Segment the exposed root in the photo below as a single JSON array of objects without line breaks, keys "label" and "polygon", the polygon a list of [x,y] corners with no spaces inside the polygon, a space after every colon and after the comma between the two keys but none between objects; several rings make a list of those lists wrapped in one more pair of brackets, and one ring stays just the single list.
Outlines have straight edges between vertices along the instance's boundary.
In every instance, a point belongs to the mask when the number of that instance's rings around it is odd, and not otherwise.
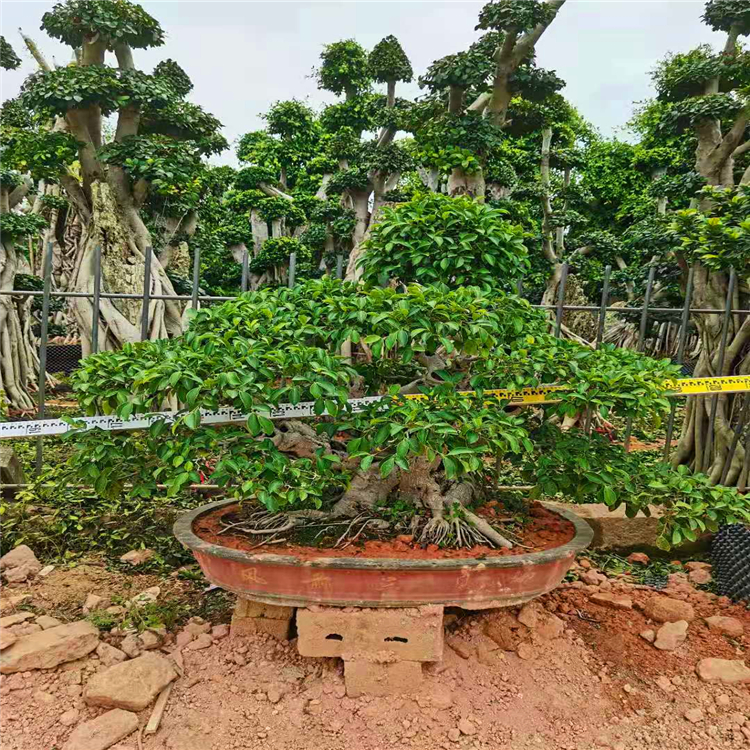
[{"label": "exposed root", "polygon": [[485,520],[463,507],[462,512],[466,521],[490,543],[494,546],[510,549],[514,546],[510,541],[496,530]]},{"label": "exposed root", "polygon": [[473,532],[479,533],[490,545],[510,549],[514,547],[512,543],[485,520],[466,508],[466,504],[473,498],[474,490],[469,483],[460,483],[451,488],[444,496],[444,505],[451,510],[456,503],[459,507],[464,520],[473,528]]},{"label": "exposed root", "polygon": [[450,531],[450,524],[442,516],[438,515],[431,518],[425,525],[419,537],[419,542],[423,544],[433,544],[440,545],[445,541]]}]

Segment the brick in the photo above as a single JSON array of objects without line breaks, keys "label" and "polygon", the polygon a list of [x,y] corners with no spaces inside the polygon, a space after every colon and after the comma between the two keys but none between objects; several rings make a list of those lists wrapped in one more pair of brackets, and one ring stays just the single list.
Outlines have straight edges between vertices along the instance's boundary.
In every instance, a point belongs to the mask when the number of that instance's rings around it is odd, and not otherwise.
[{"label": "brick", "polygon": [[316,657],[340,657],[353,660],[365,658],[382,662],[391,662],[400,660],[418,662],[432,662],[442,660],[443,648],[443,607],[439,605],[428,605],[423,607],[403,608],[340,608],[316,606],[297,610],[298,650],[301,655]]},{"label": "brick", "polygon": [[288,640],[291,622],[291,619],[276,619],[265,617],[260,618],[244,617],[238,617],[234,615],[231,622],[230,633],[231,636],[238,636],[251,635],[263,633],[268,634],[279,640]]},{"label": "brick", "polygon": [[291,620],[294,614],[294,608],[275,605],[271,605],[242,598],[238,598],[234,610],[234,615],[241,618],[267,618],[279,620]]},{"label": "brick", "polygon": [[346,691],[348,697],[355,698],[363,695],[374,696],[384,696],[405,694],[417,692],[421,687],[423,676],[421,663],[414,661],[402,661],[387,663],[381,663],[359,660],[345,661],[344,667]]}]

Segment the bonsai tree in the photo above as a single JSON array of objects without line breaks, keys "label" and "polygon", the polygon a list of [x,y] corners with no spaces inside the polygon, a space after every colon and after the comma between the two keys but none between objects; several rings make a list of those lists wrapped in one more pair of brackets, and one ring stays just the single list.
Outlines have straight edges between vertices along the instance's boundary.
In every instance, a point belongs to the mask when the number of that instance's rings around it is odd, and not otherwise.
[{"label": "bonsai tree", "polygon": [[[173,496],[204,477],[241,502],[239,528],[254,538],[278,540],[311,524],[320,529],[347,519],[341,543],[367,528],[395,534],[410,533],[424,545],[511,547],[515,538],[513,526],[503,527],[482,511],[483,502],[499,498],[492,476],[497,461],[515,461],[538,486],[538,494],[589,497],[635,512],[647,502],[662,502],[672,510],[665,517],[663,542],[668,545],[676,528],[686,529],[685,536],[730,518],[750,518],[741,498],[733,489],[724,504],[707,509],[705,489],[694,481],[685,492],[673,482],[658,484],[653,471],[634,471],[628,455],[596,434],[564,429],[565,417],[588,409],[647,421],[668,407],[663,390],[677,368],[625,350],[593,349],[548,335],[547,317],[513,295],[471,287],[410,286],[404,291],[366,287],[324,278],[288,288],[263,289],[193,315],[186,333],[174,339],[127,345],[120,351],[89,356],[73,379],[80,406],[86,411],[127,417],[157,411],[174,400],[184,407],[171,424],[158,418],[144,433],[73,432],[78,449],[73,460],[81,478],[93,482],[99,493],[149,498],[164,484]],[[517,409],[491,390],[543,384],[562,385],[553,402],[536,409]],[[250,414],[245,424],[203,425],[202,411],[224,408]],[[312,402],[312,416],[304,419],[278,418],[280,405]],[[348,358],[337,355],[345,341],[352,344]],[[380,394],[381,400],[350,400]]]}]

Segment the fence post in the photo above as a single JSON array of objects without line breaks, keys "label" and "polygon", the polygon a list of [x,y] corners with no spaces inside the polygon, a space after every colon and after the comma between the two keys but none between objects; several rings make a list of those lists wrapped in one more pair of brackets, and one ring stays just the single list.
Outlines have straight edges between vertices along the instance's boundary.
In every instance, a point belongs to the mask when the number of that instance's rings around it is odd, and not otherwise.
[{"label": "fence post", "polygon": [[248,291],[249,263],[249,253],[247,247],[243,245],[242,267],[241,288],[241,292],[244,293]]},{"label": "fence post", "polygon": [[[38,418],[43,419],[45,415],[46,377],[48,334],[48,322],[50,306],[51,279],[52,271],[53,243],[48,241],[43,267],[43,287],[42,310],[40,325],[39,377],[38,400]],[[43,461],[43,437],[37,437],[35,473],[37,477],[41,474]]]},{"label": "fence post", "polygon": [[[694,268],[691,266],[689,270],[681,319],[679,340],[677,358],[677,364],[682,365],[684,362],[684,355],[687,341],[688,329],[690,317],[690,309],[692,298],[694,278]],[[664,462],[669,460],[677,404],[674,398],[670,402],[670,413],[668,421],[663,457]],[[688,398],[685,404],[689,403]]]},{"label": "fence post", "polygon": [[569,268],[569,264],[565,262],[562,267],[561,276],[558,293],[558,298],[556,312],[555,333],[555,337],[559,339],[561,332],[562,320],[564,309],[564,300]]},{"label": "fence post", "polygon": [[296,252],[291,252],[289,258],[289,263],[288,286],[290,289],[294,287],[296,278],[296,261],[297,257]]},{"label": "fence post", "polygon": [[196,245],[193,249],[194,254],[193,265],[192,291],[191,306],[192,310],[197,310],[199,306],[199,287],[200,265],[200,247]]},{"label": "fence post", "polygon": [[343,254],[338,254],[336,264],[336,278],[340,280],[343,276]]},{"label": "fence post", "polygon": [[[606,309],[608,305],[610,288],[610,279],[612,268],[610,264],[605,267],[600,306],[598,317],[597,333],[594,347],[598,350],[602,343],[606,316]],[[589,436],[591,432],[592,414],[591,406],[587,407],[584,431]]]},{"label": "fence post", "polygon": [[[726,298],[717,370],[716,375],[721,377],[724,366],[729,323],[731,317],[732,303],[734,291],[736,284],[736,273],[734,268],[731,268]],[[703,467],[708,469],[713,447],[713,434],[718,404],[718,394],[711,395],[711,408],[709,420],[709,427],[703,460]]]},{"label": "fence post", "polygon": [[149,315],[151,284],[151,264],[153,251],[151,245],[146,248],[144,272],[144,285],[142,303],[141,326],[141,341],[146,341],[149,337]]},{"label": "fence post", "polygon": [[93,354],[97,354],[99,347],[99,323],[101,290],[101,246],[97,244],[94,251],[94,288],[93,299],[92,322],[92,328],[91,349]]},{"label": "fence post", "polygon": [[[644,348],[649,306],[651,299],[655,277],[656,267],[652,265],[649,272],[641,316],[637,346],[637,351],[642,352]],[[629,453],[632,430],[633,418],[629,417],[627,421],[624,444],[625,451]]]}]

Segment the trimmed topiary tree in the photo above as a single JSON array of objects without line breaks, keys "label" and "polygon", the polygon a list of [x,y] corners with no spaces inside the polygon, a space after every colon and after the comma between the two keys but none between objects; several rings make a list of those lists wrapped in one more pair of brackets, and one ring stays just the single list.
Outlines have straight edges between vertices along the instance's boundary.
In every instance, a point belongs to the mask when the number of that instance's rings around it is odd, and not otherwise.
[{"label": "trimmed topiary tree", "polygon": [[[705,488],[695,479],[659,479],[646,465],[635,472],[631,457],[596,434],[568,430],[567,419],[589,408],[601,414],[648,421],[669,408],[663,390],[677,368],[625,350],[593,349],[550,336],[546,317],[519,298],[496,291],[411,285],[403,293],[391,288],[368,288],[326,278],[289,288],[265,289],[195,314],[186,333],[179,338],[133,345],[87,358],[73,380],[79,403],[87,413],[115,414],[122,418],[159,410],[172,401],[185,407],[172,425],[158,419],[145,433],[113,433],[103,442],[96,432],[73,433],[78,449],[73,460],[82,479],[93,481],[99,493],[149,498],[161,482],[173,495],[205,477],[242,502],[242,525],[252,537],[280,536],[309,524],[323,525],[357,517],[352,534],[363,524],[398,534],[411,533],[423,544],[513,546],[513,525],[504,527],[481,513],[482,503],[498,497],[492,476],[497,461],[517,462],[542,494],[595,499],[616,507],[624,502],[632,514],[651,501],[667,505],[661,543],[687,538],[728,519],[750,517],[735,489],[710,509]],[[543,385],[560,385],[553,402],[536,409],[512,409],[507,396],[496,396],[491,389]],[[216,410],[225,406],[250,414],[246,424],[202,425],[201,409]],[[270,419],[281,403],[313,402],[313,416],[306,419]],[[380,394],[380,401],[349,402],[353,398]],[[345,341],[351,344],[350,357],[337,356]]]},{"label": "trimmed topiary tree", "polygon": [[[59,180],[72,211],[67,220],[80,226],[69,291],[92,294],[95,247],[102,247],[102,292],[138,294],[142,291],[147,248],[153,246],[148,337],[155,338],[178,335],[182,330],[182,307],[177,303],[153,298],[175,293],[167,271],[184,242],[195,230],[195,209],[201,197],[205,175],[204,157],[226,148],[218,120],[184,98],[193,86],[176,61],[164,60],[149,74],[136,69],[133,50],[157,47],[165,42],[162,27],[140,6],[127,0],[64,0],[42,15],[42,29],[74,50],[74,63],[64,67],[50,67],[30,40],[26,40],[41,69],[24,82],[20,103],[41,122],[53,121],[52,133],[74,141],[79,170],[63,170]],[[93,324],[98,326],[100,347],[115,348],[140,337],[141,303],[133,300],[102,300],[97,321],[93,321],[92,303],[88,297],[72,298],[70,306],[81,336],[84,353],[88,352]],[[117,119],[113,139],[107,143],[102,123],[108,115]],[[113,54],[117,64],[108,64],[108,54]]]}]

